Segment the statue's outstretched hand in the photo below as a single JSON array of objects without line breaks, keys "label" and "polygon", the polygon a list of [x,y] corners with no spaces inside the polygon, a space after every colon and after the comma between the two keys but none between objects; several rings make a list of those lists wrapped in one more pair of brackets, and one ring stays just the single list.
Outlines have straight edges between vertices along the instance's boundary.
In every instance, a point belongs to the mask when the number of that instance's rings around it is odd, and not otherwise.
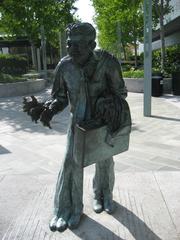
[{"label": "statue's outstretched hand", "polygon": [[50,122],[52,118],[54,115],[53,111],[47,107],[46,107],[42,113],[40,117],[40,121],[42,122],[43,126],[48,127],[51,129]]},{"label": "statue's outstretched hand", "polygon": [[23,100],[23,111],[26,112],[27,112],[27,114],[31,116],[32,122],[33,120],[36,124],[38,120],[39,119],[41,114],[45,108],[43,105],[45,104],[43,103],[38,102],[37,98],[34,96],[32,96],[29,98],[24,97]]},{"label": "statue's outstretched hand", "polygon": [[28,115],[30,115],[30,111],[31,109],[36,107],[38,104],[38,102],[35,96],[31,96],[31,97],[30,101],[29,98],[24,97],[23,100],[23,110],[25,113],[26,111]]},{"label": "statue's outstretched hand", "polygon": [[31,109],[29,115],[30,115],[33,122],[37,123],[38,119],[39,120],[42,113],[45,108],[43,105],[44,104],[39,103],[36,107],[32,108]]}]

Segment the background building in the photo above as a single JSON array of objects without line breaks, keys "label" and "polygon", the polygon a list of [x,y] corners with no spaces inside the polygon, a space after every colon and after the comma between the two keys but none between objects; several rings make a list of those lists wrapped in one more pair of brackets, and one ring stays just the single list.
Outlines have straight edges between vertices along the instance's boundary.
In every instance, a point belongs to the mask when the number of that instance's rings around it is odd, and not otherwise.
[{"label": "background building", "polygon": [[[165,26],[165,45],[168,46],[174,45],[176,44],[180,44],[180,0],[171,0],[171,2],[170,2],[173,8],[173,11],[167,15],[166,15],[164,20]],[[158,29],[157,31],[153,32],[152,41],[152,49],[154,50],[160,48],[160,34]]]}]

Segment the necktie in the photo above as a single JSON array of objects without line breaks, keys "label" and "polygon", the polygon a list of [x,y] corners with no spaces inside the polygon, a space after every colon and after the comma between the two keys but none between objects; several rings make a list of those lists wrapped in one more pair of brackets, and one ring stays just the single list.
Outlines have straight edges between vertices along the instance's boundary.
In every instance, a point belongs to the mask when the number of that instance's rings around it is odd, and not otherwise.
[{"label": "necktie", "polygon": [[76,110],[76,122],[79,123],[80,123],[80,122],[85,120],[86,111],[87,103],[87,82],[86,82],[87,80],[83,71],[82,69],[81,71],[81,76],[80,85],[79,94],[77,99]]}]

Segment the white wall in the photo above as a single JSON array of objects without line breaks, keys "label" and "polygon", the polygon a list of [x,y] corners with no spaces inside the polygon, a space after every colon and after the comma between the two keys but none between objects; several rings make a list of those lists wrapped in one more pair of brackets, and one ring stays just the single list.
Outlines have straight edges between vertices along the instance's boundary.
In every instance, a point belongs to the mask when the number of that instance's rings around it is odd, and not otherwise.
[{"label": "white wall", "polygon": [[173,8],[173,11],[167,15],[165,17],[165,24],[171,21],[177,17],[180,16],[180,0],[171,0],[170,3]]},{"label": "white wall", "polygon": [[[169,36],[165,37],[165,46],[169,46],[177,44],[180,44],[180,32],[176,32],[178,33],[175,33]],[[160,47],[160,40],[156,40],[158,41],[152,42],[152,48],[153,50],[161,48]]]},{"label": "white wall", "polygon": [[2,53],[4,54],[8,54],[9,52],[9,48],[5,47],[3,48],[2,49]]}]

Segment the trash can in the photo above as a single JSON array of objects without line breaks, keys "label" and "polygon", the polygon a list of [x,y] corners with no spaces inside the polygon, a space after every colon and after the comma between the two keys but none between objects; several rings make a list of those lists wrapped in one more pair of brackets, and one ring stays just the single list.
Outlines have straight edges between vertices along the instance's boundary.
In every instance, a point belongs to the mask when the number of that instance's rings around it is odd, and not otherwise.
[{"label": "trash can", "polygon": [[156,74],[152,75],[152,96],[154,97],[158,97],[162,96],[163,92],[163,78],[162,74],[160,74],[156,75],[158,74],[154,75]]},{"label": "trash can", "polygon": [[172,89],[173,95],[180,95],[180,71],[178,72],[173,72],[172,75]]}]

